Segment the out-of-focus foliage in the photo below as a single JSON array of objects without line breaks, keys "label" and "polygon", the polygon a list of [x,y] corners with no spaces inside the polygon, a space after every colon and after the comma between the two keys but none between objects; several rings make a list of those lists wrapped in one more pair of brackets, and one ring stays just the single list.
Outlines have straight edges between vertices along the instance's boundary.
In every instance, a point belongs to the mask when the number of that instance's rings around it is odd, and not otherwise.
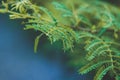
[{"label": "out-of-focus foliage", "polygon": [[[28,0],[10,0],[6,1],[2,1],[0,8],[0,13],[9,13],[10,19],[25,19],[25,21],[23,22],[25,26],[24,30],[33,29],[42,33],[36,37],[35,41],[35,45],[34,49],[36,53],[37,47],[41,36],[47,36],[49,40],[53,43],[57,41],[62,41],[64,50],[71,50],[71,53],[76,57],[72,59],[75,59],[71,62],[75,65],[80,67],[79,72],[79,73],[84,74],[85,74],[93,70],[96,70],[96,73],[94,77],[94,80],[102,80],[104,76],[113,74],[110,76],[115,78],[113,79],[119,80],[120,74],[120,43],[120,36],[119,38],[120,32],[120,8],[117,7],[110,4],[109,3],[98,0],[68,0],[60,1],[54,0],[54,2],[50,1],[49,2],[48,4],[47,0],[44,4],[44,7],[39,5],[36,3],[38,5],[35,5],[35,2]],[[80,66],[83,65],[83,67]]]}]

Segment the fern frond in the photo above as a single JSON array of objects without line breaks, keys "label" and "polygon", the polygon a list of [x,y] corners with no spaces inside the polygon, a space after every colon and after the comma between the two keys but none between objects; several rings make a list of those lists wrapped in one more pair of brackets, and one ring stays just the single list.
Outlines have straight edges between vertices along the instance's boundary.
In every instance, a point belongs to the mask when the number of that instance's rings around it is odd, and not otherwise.
[{"label": "fern frond", "polygon": [[[90,49],[89,50],[86,48],[88,52],[88,54],[86,56],[87,60],[91,60],[95,58],[95,57],[100,55],[103,54],[107,53],[109,50],[108,49],[109,45],[107,44],[103,44],[101,43],[100,45],[94,46]],[[99,44],[99,43],[98,42],[98,44]],[[95,49],[96,49],[96,50],[95,51]]]},{"label": "fern frond", "polygon": [[47,24],[45,25],[46,24],[42,25],[37,24],[39,25],[33,24],[32,26],[30,25],[26,25],[26,28],[24,29],[34,29],[40,31],[46,35],[47,37],[48,35],[48,37],[51,42],[51,43],[55,42],[59,40],[62,40],[63,44],[63,46],[64,50],[71,49],[75,46],[73,45],[76,39],[75,35],[76,37],[76,33],[71,29],[67,27],[52,27],[54,26],[49,24],[48,26]]},{"label": "fern frond", "polygon": [[96,74],[94,78],[94,80],[103,80],[101,79],[105,76],[103,75],[106,75],[108,71],[110,71],[113,67],[114,66],[109,66],[105,68],[105,66],[103,66],[100,68],[99,69]]},{"label": "fern frond", "polygon": [[84,30],[82,33],[82,31],[78,33],[79,36],[78,37],[79,39],[88,38],[94,38],[95,36],[88,32],[84,32]]},{"label": "fern frond", "polygon": [[55,28],[51,28],[48,32],[47,35],[50,35],[50,38],[51,42],[54,42],[58,40],[62,40],[63,44],[63,48],[66,50],[74,47],[74,44],[73,46],[76,34],[75,33],[72,29],[65,27],[53,27]]},{"label": "fern frond", "polygon": [[80,67],[79,71],[81,74],[85,74],[91,71],[92,70],[93,70],[101,66],[102,65],[103,65],[107,63],[111,63],[111,61],[107,60],[106,61],[102,61],[96,62],[97,61],[92,61],[81,68]]},{"label": "fern frond", "polygon": [[85,47],[87,51],[88,51],[94,47],[99,46],[97,45],[104,43],[101,41],[96,39],[92,41]]},{"label": "fern frond", "polygon": [[[89,33],[84,32],[84,34],[83,33],[81,34],[85,36],[80,37],[80,39],[82,39],[86,40],[85,43],[86,44],[85,49],[88,53],[86,54],[86,58],[89,62],[90,61],[92,62],[82,67],[79,71],[81,71],[81,74],[83,74],[87,73],[92,70],[95,69],[96,69],[102,66],[108,65],[107,67],[112,66],[112,68],[113,73],[115,73],[116,75],[117,72],[113,67],[118,67],[118,66],[120,62],[119,60],[118,62],[119,57],[118,59],[119,50],[112,49],[113,45],[112,47],[112,43],[114,43],[113,41],[111,42],[107,39],[109,38],[103,39]],[[107,75],[107,70],[108,72],[110,68],[111,69],[111,67],[107,69],[108,68],[100,68],[100,69],[97,73],[95,79],[96,80],[102,80],[102,78],[106,73]],[[98,62],[95,62],[98,57],[105,58],[105,60],[103,60],[103,63],[99,63],[100,61],[99,59]],[[104,65],[104,61],[105,61],[107,60],[110,62],[106,62]],[[86,43],[86,42],[89,38],[89,42]],[[116,54],[116,59],[115,57]],[[87,39],[84,39],[85,38]],[[110,57],[107,57],[108,56]],[[99,74],[101,75],[98,75]]]}]

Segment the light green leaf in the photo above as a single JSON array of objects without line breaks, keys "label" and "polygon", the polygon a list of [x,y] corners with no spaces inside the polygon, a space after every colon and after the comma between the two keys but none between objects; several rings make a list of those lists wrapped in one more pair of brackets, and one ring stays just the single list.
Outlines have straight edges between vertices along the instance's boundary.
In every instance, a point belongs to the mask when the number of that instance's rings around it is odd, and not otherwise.
[{"label": "light green leaf", "polygon": [[34,51],[36,54],[38,46],[40,37],[44,34],[40,34],[40,35],[36,37],[34,47]]}]

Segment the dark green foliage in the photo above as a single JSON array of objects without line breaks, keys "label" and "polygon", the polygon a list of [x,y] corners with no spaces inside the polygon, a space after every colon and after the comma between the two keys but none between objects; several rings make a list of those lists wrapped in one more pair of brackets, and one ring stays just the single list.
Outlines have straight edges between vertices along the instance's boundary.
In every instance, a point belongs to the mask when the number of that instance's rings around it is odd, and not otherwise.
[{"label": "dark green foliage", "polygon": [[116,76],[116,80],[120,80],[120,76]]},{"label": "dark green foliage", "polygon": [[[47,5],[46,8],[38,5],[33,4],[31,1],[27,0],[9,0],[5,2],[3,1],[2,0],[2,5],[0,7],[0,13],[9,13],[10,19],[25,19],[25,22],[23,22],[25,26],[24,30],[32,29],[36,31],[39,31],[41,34],[36,37],[35,42],[34,51],[36,52],[37,51],[37,47],[39,43],[39,40],[41,36],[47,36],[49,40],[53,43],[57,41],[62,41],[64,50],[71,50],[72,53],[77,56],[78,64],[82,64],[83,65],[79,58],[86,60],[86,64],[78,70],[80,74],[85,74],[93,70],[96,70],[96,73],[94,77],[94,80],[103,80],[103,77],[107,74],[109,74],[115,76],[115,79],[118,80],[120,79],[120,35],[120,9],[117,7],[110,4],[109,3],[98,0],[70,0],[72,1],[67,0],[59,2],[54,2],[50,3],[53,5]],[[76,49],[79,44],[80,48],[81,49]],[[84,53],[85,54],[82,54],[80,53]],[[78,53],[79,53],[79,54],[75,54]]]}]

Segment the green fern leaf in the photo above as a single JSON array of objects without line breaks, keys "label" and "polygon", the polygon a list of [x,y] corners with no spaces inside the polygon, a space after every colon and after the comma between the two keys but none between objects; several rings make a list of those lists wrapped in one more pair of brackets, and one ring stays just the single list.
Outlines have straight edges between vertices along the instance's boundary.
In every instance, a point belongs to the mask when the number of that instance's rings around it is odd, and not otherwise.
[{"label": "green fern leaf", "polygon": [[78,37],[79,39],[88,38],[93,38],[96,37],[91,34],[87,32],[80,32],[78,33]]},{"label": "green fern leaf", "polygon": [[34,24],[32,25],[26,25],[26,28],[24,29],[34,29],[39,31],[43,33],[48,37],[51,42],[52,43],[57,41],[60,40],[63,42],[63,49],[65,50],[72,49],[74,46],[74,41],[76,40],[76,36],[75,38],[76,34],[71,28],[65,27],[53,27],[53,26],[49,24],[50,25],[45,24],[41,25],[37,24],[38,25]]},{"label": "green fern leaf", "polygon": [[89,61],[93,59],[97,56],[102,55],[100,54],[107,53],[105,52],[109,50],[107,48],[110,46],[108,45],[102,45],[97,48],[96,49],[95,51],[94,49],[89,51],[89,54],[86,55],[87,60],[89,60]]},{"label": "green fern leaf", "polygon": [[102,79],[107,73],[107,72],[113,68],[113,66],[109,66],[105,68],[103,65],[97,72],[94,78],[94,80],[102,80]]}]

